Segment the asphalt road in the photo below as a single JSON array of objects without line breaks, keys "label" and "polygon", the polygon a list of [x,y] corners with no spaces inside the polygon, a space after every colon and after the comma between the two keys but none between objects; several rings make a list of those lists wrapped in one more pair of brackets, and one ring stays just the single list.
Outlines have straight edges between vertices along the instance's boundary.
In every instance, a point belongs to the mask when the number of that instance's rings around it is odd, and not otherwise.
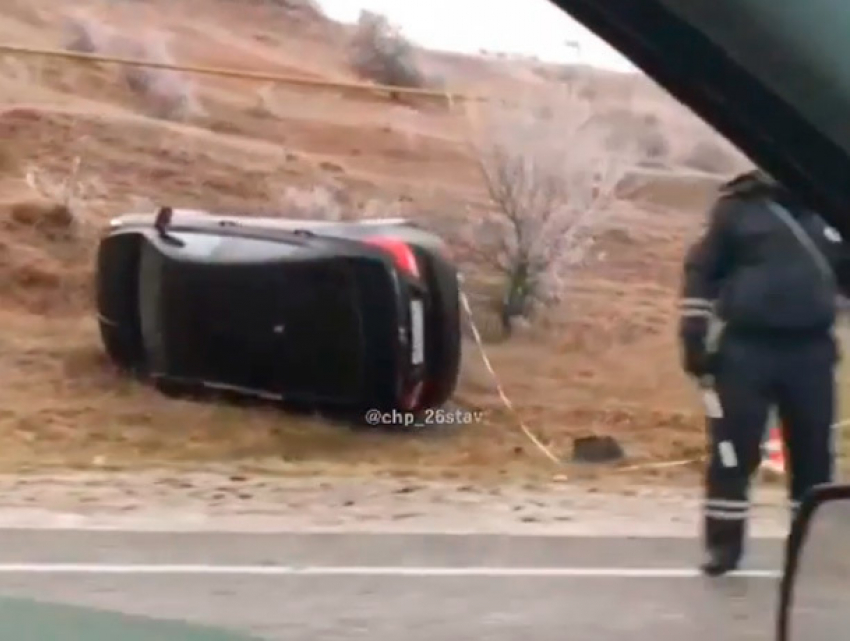
[{"label": "asphalt road", "polygon": [[519,537],[482,535],[147,533],[12,530],[0,532],[0,595],[22,596],[150,616],[226,626],[267,639],[323,641],[456,641],[514,641],[525,638],[537,641],[618,641],[731,641],[772,638],[782,541],[760,539],[752,544],[744,574],[711,581],[691,573],[700,555],[696,539]]}]

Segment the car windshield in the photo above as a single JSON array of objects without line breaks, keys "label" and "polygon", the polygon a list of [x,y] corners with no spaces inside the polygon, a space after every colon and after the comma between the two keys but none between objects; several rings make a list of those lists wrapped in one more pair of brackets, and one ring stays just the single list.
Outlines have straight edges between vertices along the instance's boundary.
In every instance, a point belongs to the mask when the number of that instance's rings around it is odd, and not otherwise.
[{"label": "car windshield", "polygon": [[827,0],[812,3],[726,2],[679,2],[652,0],[639,8],[602,3],[594,6],[581,0],[554,0],[559,5],[610,40],[669,91],[742,150],[756,164],[787,185],[845,234],[850,234],[850,218],[846,218],[846,204],[850,199],[850,184],[843,178],[850,172],[849,137],[843,116],[848,104],[848,76],[844,35],[850,27],[850,15],[845,5]]},{"label": "car windshield", "polygon": [[850,4],[841,0],[814,0],[806,2],[771,2],[763,0],[714,0],[703,2],[683,2],[667,0],[662,3],[686,21],[696,25],[724,49],[725,53],[762,81],[846,152],[850,154],[850,125],[846,116],[850,107],[850,40],[847,35],[850,30]]}]

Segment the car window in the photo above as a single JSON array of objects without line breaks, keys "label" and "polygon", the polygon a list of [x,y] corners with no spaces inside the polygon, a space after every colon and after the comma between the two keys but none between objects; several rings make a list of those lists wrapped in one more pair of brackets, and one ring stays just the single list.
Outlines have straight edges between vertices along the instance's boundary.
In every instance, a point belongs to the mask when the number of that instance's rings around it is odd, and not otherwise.
[{"label": "car window", "polygon": [[850,200],[850,131],[844,121],[850,102],[850,68],[845,61],[848,45],[844,34],[850,33],[850,6],[839,0],[814,0],[810,2],[777,2],[766,0],[649,0],[639,3],[594,3],[583,0],[551,0],[632,60],[634,64],[748,156],[750,160],[786,184],[844,234],[850,234],[847,204]]},{"label": "car window", "polygon": [[665,0],[664,4],[683,19],[699,28],[732,58],[808,119],[810,123],[844,149],[850,152],[850,122],[847,117],[850,107],[850,5],[844,0],[807,0],[803,2],[784,2],[773,0],[709,0],[693,2]]}]

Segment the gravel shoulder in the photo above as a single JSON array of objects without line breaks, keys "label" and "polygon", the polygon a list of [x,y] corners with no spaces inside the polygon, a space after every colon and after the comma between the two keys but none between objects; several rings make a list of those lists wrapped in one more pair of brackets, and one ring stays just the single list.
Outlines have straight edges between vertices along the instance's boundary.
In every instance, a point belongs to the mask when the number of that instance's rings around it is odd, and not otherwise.
[{"label": "gravel shoulder", "polygon": [[[633,485],[604,491],[595,485],[563,482],[511,484],[466,483],[392,478],[276,477],[217,472],[146,471],[142,472],[88,472],[0,476],[0,528],[89,528],[151,530],[408,532],[542,534],[586,536],[662,536],[693,537],[699,532],[699,489]],[[782,489],[763,485],[754,491],[751,532],[757,536],[784,536],[789,521]]]}]

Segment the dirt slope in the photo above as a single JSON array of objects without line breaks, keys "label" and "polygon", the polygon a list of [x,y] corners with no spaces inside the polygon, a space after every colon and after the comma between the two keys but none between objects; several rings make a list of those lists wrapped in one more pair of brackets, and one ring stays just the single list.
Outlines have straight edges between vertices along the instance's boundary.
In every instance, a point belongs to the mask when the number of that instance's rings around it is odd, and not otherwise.
[{"label": "dirt slope", "polygon": [[[281,462],[353,472],[385,468],[400,474],[551,473],[501,404],[472,346],[468,347],[459,403],[485,409],[487,419],[456,434],[400,436],[361,434],[267,410],[205,406],[167,399],[116,376],[102,355],[91,310],[90,272],[95,233],[110,215],[151,202],[252,211],[274,210],[287,187],[321,185],[344,192],[355,203],[378,197],[450,235],[468,212],[487,206],[485,192],[468,151],[464,118],[436,103],[401,104],[386,98],[327,90],[271,88],[232,79],[197,77],[191,80],[200,109],[182,123],[153,117],[115,67],[31,58],[0,60],[0,279],[0,466],[12,469],[49,465],[112,466],[223,459],[276,470]],[[696,233],[716,180],[660,177],[641,190],[631,211],[602,239],[608,259],[583,275],[556,331],[487,347],[500,377],[528,425],[560,454],[568,455],[572,436],[607,432],[622,439],[634,464],[702,453],[702,422],[692,394],[679,373],[672,329],[678,265],[685,242]],[[101,23],[133,34],[155,29],[168,31],[175,58],[184,63],[265,70],[311,78],[355,80],[346,62],[346,29],[292,3],[254,0],[185,0],[85,5]],[[644,79],[597,73],[590,84],[605,100],[655,112],[680,158],[686,159],[695,145],[716,143],[703,127]],[[423,52],[422,59],[454,88],[498,93],[547,82],[553,71],[528,63],[509,63]],[[40,46],[64,46],[63,17],[48,0],[9,1],[0,20],[0,41]],[[73,219],[45,203],[58,195],[76,157],[80,159]],[[482,304],[478,310],[485,333],[492,322]],[[41,195],[24,178],[34,168]]]}]

